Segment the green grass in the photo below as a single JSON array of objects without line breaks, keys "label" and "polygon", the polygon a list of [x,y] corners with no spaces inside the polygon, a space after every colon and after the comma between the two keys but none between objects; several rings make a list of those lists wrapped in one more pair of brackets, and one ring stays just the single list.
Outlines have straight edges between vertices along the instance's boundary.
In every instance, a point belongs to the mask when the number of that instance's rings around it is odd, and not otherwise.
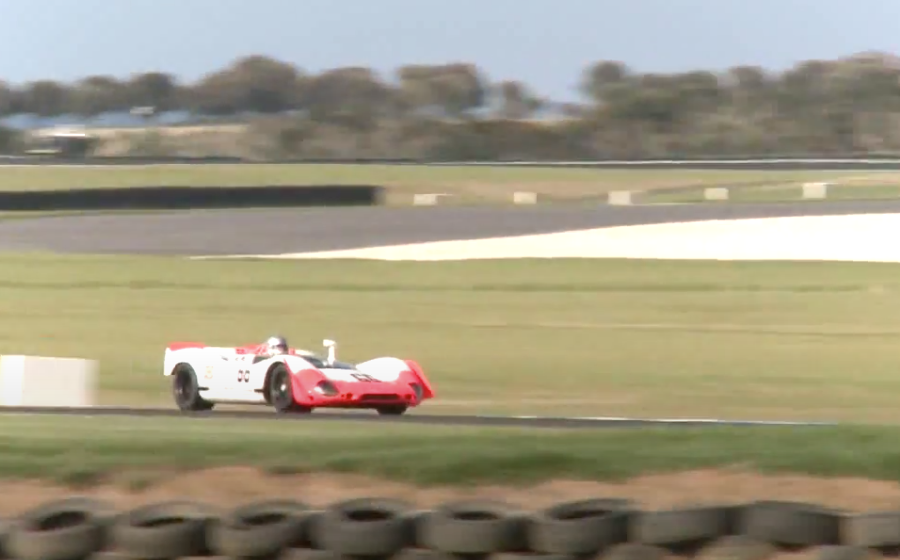
[{"label": "green grass", "polygon": [[0,190],[27,190],[140,186],[218,186],[296,184],[374,184],[390,187],[388,203],[409,204],[414,193],[451,193],[454,203],[488,202],[509,203],[514,192],[521,190],[536,192],[545,200],[587,200],[603,198],[609,190],[638,190],[680,187],[771,183],[802,182],[845,176],[847,172],[776,171],[620,170],[524,168],[440,167],[299,164],[294,165],[169,165],[138,167],[0,167]]},{"label": "green grass", "polygon": [[219,345],[254,343],[273,333],[284,333],[295,345],[316,348],[325,336],[338,339],[340,356],[358,361],[384,354],[412,357],[422,362],[439,396],[413,413],[465,413],[820,420],[891,422],[900,421],[898,359],[900,336],[900,267],[891,264],[676,262],[593,260],[543,260],[410,263],[351,261],[190,261],[182,259],[141,257],[0,256],[0,352],[100,359],[102,404],[172,406],[168,384],[161,372],[163,349],[172,340],[197,340]]},{"label": "green grass", "polygon": [[[766,202],[799,201],[815,202],[815,199],[804,199],[801,185],[784,186],[739,188],[730,189],[729,202]],[[900,198],[900,184],[886,185],[832,185],[828,187],[826,200],[880,200]],[[675,202],[688,203],[705,202],[703,188],[672,192],[658,191],[647,193],[640,202]],[[710,203],[720,203],[711,200]]]},{"label": "green grass", "polygon": [[801,428],[779,427],[676,429],[613,429],[562,431],[447,427],[371,426],[342,423],[219,420],[4,416],[0,428],[0,477],[53,479],[71,484],[85,485],[99,482],[103,476],[131,471],[182,470],[235,465],[257,466],[273,473],[320,472],[354,473],[422,485],[497,483],[510,484],[536,482],[551,479],[620,480],[641,474],[681,471],[688,469],[736,466],[761,472],[789,472],[829,476],[843,475],[900,481],[900,449],[897,428]]}]

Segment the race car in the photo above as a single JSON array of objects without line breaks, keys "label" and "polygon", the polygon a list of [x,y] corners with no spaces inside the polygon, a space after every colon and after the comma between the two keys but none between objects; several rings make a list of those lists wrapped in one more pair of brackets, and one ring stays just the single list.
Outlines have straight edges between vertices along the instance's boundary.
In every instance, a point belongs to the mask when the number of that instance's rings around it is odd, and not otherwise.
[{"label": "race car", "polygon": [[194,342],[175,342],[166,347],[164,361],[164,376],[172,378],[172,390],[175,403],[182,411],[209,411],[218,403],[268,405],[280,413],[308,413],[317,408],[372,409],[383,415],[400,415],[436,395],[419,364],[413,360],[382,356],[355,365],[336,360],[336,342],[328,339],[322,341],[328,355],[322,357],[313,352],[289,347],[283,337],[272,337],[263,344],[234,347],[216,347]]}]

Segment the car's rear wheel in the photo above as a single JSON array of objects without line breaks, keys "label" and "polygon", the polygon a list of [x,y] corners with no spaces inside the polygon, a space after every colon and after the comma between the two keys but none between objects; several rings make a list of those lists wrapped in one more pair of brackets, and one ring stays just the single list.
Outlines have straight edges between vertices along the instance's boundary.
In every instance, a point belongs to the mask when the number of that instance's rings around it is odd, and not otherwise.
[{"label": "car's rear wheel", "polygon": [[174,400],[180,410],[192,412],[213,410],[214,404],[207,401],[202,398],[199,392],[199,384],[195,372],[191,366],[183,364],[177,367],[173,374],[172,387]]},{"label": "car's rear wheel", "polygon": [[278,364],[272,369],[268,386],[268,394],[270,402],[277,412],[282,413],[310,413],[313,408],[300,405],[295,402],[293,392],[293,386],[290,373],[284,365]]},{"label": "car's rear wheel", "polygon": [[405,413],[409,406],[403,405],[388,405],[375,408],[379,415],[401,415]]}]

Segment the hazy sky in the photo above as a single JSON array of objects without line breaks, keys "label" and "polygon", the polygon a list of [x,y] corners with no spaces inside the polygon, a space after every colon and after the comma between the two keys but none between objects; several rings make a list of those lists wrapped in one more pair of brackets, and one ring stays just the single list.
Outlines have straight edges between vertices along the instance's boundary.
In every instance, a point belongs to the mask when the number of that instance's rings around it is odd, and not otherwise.
[{"label": "hazy sky", "polygon": [[833,58],[869,49],[900,53],[900,0],[451,0],[0,0],[0,79],[15,82],[44,78],[68,80],[92,74],[127,75],[135,71],[164,70],[190,81],[240,56],[256,53],[282,58],[310,71],[345,65],[366,65],[386,73],[403,63],[434,63],[462,60],[478,63],[492,79],[513,78],[525,80],[543,94],[559,99],[572,99],[581,69],[593,59],[619,59],[641,71],[668,71],[695,68],[717,69],[744,62],[779,69],[806,58]]}]

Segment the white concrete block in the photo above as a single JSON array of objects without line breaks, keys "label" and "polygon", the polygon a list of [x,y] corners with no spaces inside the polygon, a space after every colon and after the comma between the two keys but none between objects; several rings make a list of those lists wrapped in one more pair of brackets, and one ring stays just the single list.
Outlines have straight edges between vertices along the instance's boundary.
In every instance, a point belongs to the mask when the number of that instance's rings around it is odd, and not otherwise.
[{"label": "white concrete block", "polygon": [[436,205],[442,197],[452,196],[445,193],[423,193],[421,194],[415,194],[413,198],[413,205]]},{"label": "white concrete block", "polygon": [[432,193],[426,193],[424,194],[415,194],[413,198],[413,205],[435,205],[437,201],[437,195]]},{"label": "white concrete block", "polygon": [[729,192],[727,188],[720,187],[718,188],[706,188],[704,191],[704,199],[710,201],[723,201],[729,199]]},{"label": "white concrete block", "polygon": [[516,204],[536,204],[537,200],[537,194],[533,192],[515,192],[513,195],[513,202]]},{"label": "white concrete block", "polygon": [[610,191],[608,194],[608,204],[613,205],[632,205],[631,191]]},{"label": "white concrete block", "polygon": [[45,357],[17,355],[5,355],[0,358],[0,406],[43,406],[66,407],[90,407],[95,405],[98,365],[97,361],[71,358]]},{"label": "white concrete block", "polygon": [[828,183],[820,182],[803,183],[803,199],[823,199],[827,198],[827,191]]}]

